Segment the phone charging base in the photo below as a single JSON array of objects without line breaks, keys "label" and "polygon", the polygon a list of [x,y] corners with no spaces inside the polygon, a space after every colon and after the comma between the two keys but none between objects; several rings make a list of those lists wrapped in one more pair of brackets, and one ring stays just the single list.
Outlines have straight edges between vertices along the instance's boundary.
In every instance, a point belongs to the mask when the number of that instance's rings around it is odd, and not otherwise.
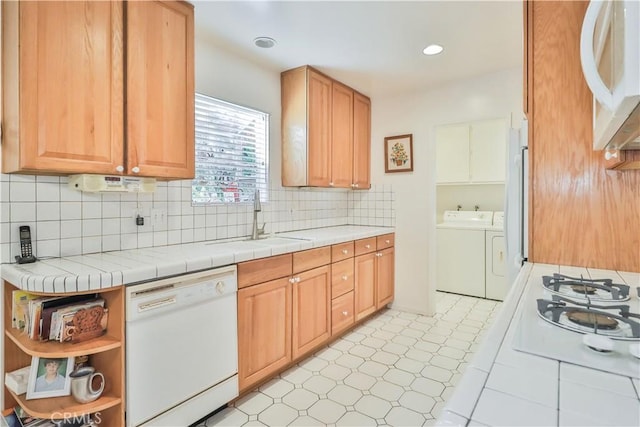
[{"label": "phone charging base", "polygon": [[37,260],[35,256],[30,256],[22,257],[18,255],[16,255],[15,258],[17,263],[20,264],[32,263],[36,261]]}]

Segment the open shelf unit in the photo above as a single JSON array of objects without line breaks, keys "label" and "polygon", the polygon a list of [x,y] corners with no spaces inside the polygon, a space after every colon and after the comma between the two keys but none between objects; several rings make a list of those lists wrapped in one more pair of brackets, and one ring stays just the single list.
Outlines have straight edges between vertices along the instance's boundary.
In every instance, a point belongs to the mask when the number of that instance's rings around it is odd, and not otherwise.
[{"label": "open shelf unit", "polygon": [[[5,351],[3,363],[4,372],[10,372],[30,365],[32,356],[57,358],[89,355],[90,365],[105,376],[105,388],[102,396],[93,402],[82,404],[76,402],[72,396],[66,396],[26,400],[26,394],[17,395],[5,386],[4,393],[4,410],[19,405],[29,414],[38,418],[57,419],[68,417],[78,417],[88,414],[96,414],[100,419],[102,426],[124,426],[124,356],[124,299],[123,290],[121,286],[106,289],[75,293],[88,295],[99,293],[109,310],[106,335],[78,343],[65,343],[31,340],[21,332],[11,327],[12,305],[12,291],[19,289],[5,280],[4,285],[4,347]],[[46,296],[73,295],[35,292],[29,292],[37,295]]]}]

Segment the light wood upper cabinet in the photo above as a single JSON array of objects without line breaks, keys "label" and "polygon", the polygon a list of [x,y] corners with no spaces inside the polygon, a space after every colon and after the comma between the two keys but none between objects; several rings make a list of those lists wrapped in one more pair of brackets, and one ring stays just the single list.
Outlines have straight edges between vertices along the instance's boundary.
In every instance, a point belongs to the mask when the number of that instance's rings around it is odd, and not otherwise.
[{"label": "light wood upper cabinet", "polygon": [[352,166],[354,158],[353,135],[354,116],[353,109],[354,92],[349,88],[337,82],[332,82],[332,106],[331,171],[331,186],[339,188],[351,188],[352,182]]},{"label": "light wood upper cabinet", "polygon": [[185,2],[165,1],[127,1],[127,67],[126,71],[127,93],[127,173],[133,175],[180,178],[193,178],[195,157],[194,148],[194,23],[193,6]]},{"label": "light wood upper cabinet", "polygon": [[336,81],[308,66],[304,66],[283,72],[281,76],[282,122],[282,186],[306,186],[348,188],[370,188],[370,100],[341,83]]},{"label": "light wood upper cabinet", "polygon": [[[193,87],[193,7],[185,2],[97,2],[91,1],[43,2],[2,2],[3,64],[3,131],[2,152],[3,172],[53,174],[92,173],[149,176],[164,178],[186,178],[194,176]],[[127,7],[127,20],[124,22],[124,7]]]},{"label": "light wood upper cabinet", "polygon": [[332,93],[331,80],[320,74],[310,70],[308,76],[308,99],[307,103],[308,115],[308,141],[307,148],[308,163],[309,167],[308,172],[308,185],[313,186],[325,187],[329,185],[331,178],[331,105]]},{"label": "light wood upper cabinet", "polygon": [[371,102],[369,98],[356,92],[354,94],[354,115],[353,154],[353,179],[354,189],[367,189],[371,188],[370,179],[371,136]]},{"label": "light wood upper cabinet", "polygon": [[3,172],[34,172],[39,171],[65,173],[86,172],[114,174],[117,166],[123,165],[123,4],[119,2],[97,2],[89,1],[67,2],[2,2],[3,76],[3,117],[2,166]]}]

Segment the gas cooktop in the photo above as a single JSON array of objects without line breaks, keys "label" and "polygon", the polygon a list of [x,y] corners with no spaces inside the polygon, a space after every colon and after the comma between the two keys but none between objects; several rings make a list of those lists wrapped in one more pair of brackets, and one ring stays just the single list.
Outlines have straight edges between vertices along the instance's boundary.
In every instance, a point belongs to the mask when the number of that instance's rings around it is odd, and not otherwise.
[{"label": "gas cooktop", "polygon": [[636,346],[640,346],[640,299],[638,295],[632,295],[638,290],[620,282],[620,278],[615,278],[616,272],[611,272],[614,277],[605,279],[587,279],[555,274],[542,276],[532,273],[529,278],[521,300],[520,316],[513,344],[515,349],[544,357],[632,377],[640,378],[640,359],[638,359]]}]

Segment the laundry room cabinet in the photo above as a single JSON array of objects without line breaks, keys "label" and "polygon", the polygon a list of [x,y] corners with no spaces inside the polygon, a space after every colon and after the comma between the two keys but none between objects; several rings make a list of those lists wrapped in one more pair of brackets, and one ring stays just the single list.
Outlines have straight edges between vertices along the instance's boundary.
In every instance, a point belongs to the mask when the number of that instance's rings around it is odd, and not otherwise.
[{"label": "laundry room cabinet", "polygon": [[93,173],[171,178],[190,178],[194,176],[194,91],[193,6],[183,1],[107,2],[83,1],[64,2],[30,1],[2,2],[2,83],[3,93],[2,172],[10,173],[64,174]]},{"label": "laundry room cabinet", "polygon": [[303,66],[281,73],[282,131],[282,186],[304,186],[334,188],[370,189],[370,147],[371,105],[369,98],[309,66]]},{"label": "laundry room cabinet", "polygon": [[506,175],[507,135],[507,122],[504,118],[467,123],[436,126],[436,183],[441,184],[504,183]]}]

